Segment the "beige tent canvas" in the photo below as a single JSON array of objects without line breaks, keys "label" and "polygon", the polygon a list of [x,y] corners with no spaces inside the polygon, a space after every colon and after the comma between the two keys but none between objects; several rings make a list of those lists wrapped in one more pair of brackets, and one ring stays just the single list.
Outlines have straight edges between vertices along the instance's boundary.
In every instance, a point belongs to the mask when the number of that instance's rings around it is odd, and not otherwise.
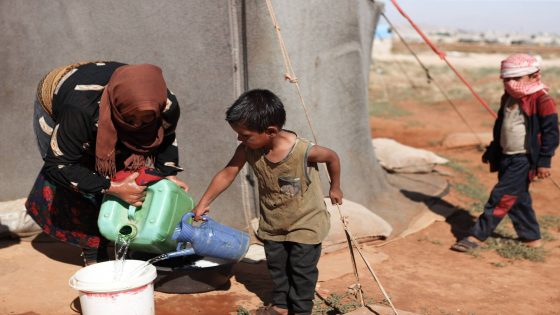
[{"label": "beige tent canvas", "polygon": [[[26,197],[41,166],[31,125],[36,85],[40,78],[53,67],[83,60],[112,60],[130,63],[152,63],[160,66],[170,89],[177,95],[181,108],[181,119],[177,130],[181,164],[185,170],[179,177],[190,185],[194,200],[201,196],[213,175],[226,164],[237,144],[236,136],[224,120],[225,109],[246,89],[267,88],[279,95],[287,109],[287,128],[311,139],[311,133],[294,86],[284,80],[283,60],[265,1],[255,0],[167,1],[121,0],[45,2],[44,1],[0,1],[0,14],[4,31],[0,35],[3,44],[0,50],[0,74],[3,79],[0,94],[3,111],[0,126],[2,152],[0,202]],[[346,1],[333,0],[317,1],[282,0],[272,1],[288,52],[318,136],[317,142],[338,151],[342,161],[342,185],[346,198],[368,209],[391,225],[393,236],[404,230],[410,221],[425,209],[421,204],[412,203],[388,183],[375,157],[371,142],[367,111],[369,70],[374,32],[382,7],[381,3],[368,0]],[[246,169],[228,191],[213,203],[212,215],[218,220],[239,228],[248,227],[250,220],[258,215],[255,179]]]}]

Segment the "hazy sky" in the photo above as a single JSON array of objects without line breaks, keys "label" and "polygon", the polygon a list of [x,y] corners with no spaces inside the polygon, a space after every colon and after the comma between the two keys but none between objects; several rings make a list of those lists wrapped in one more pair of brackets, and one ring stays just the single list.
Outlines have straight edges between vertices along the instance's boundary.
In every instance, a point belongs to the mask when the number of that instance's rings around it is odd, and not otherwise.
[{"label": "hazy sky", "polygon": [[[476,31],[491,30],[502,32],[517,32],[530,34],[544,32],[560,34],[560,0],[396,0],[403,10],[421,27],[425,25],[450,27]],[[399,26],[407,23],[404,19],[396,10],[390,0],[384,0],[386,8],[386,14],[393,24]],[[379,22],[383,24],[383,19]]]}]

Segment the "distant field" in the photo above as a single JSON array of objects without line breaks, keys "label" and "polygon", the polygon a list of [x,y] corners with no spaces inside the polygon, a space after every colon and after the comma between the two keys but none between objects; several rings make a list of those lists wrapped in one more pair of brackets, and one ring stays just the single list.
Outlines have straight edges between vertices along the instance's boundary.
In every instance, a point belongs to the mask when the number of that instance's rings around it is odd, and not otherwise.
[{"label": "distant field", "polygon": [[[370,75],[369,94],[370,99],[369,108],[370,115],[377,117],[384,117],[391,118],[409,115],[408,105],[412,102],[418,102],[428,106],[436,106],[448,103],[446,96],[455,101],[471,102],[475,105],[480,106],[467,88],[437,56],[430,52],[419,53],[420,60],[426,61],[430,56],[433,61],[425,63],[431,76],[436,81],[429,84],[425,72],[409,54],[394,54],[374,59]],[[473,88],[494,110],[498,109],[500,97],[503,93],[503,85],[499,77],[499,60],[498,55],[474,53],[469,53],[459,57],[453,57],[453,63],[458,66],[459,71],[466,80],[471,84]],[[543,82],[550,88],[549,92],[555,99],[560,101],[560,66],[544,66],[542,70]],[[559,58],[547,56],[545,60],[547,64],[557,64]],[[486,59],[490,59],[494,63],[489,63]],[[405,55],[409,59],[401,59]],[[438,84],[442,91],[437,88]]]},{"label": "distant field", "polygon": [[[560,57],[560,46],[549,46],[527,45],[509,45],[491,44],[469,43],[435,43],[438,48],[447,52],[451,51],[475,53],[509,54],[522,52],[541,55],[544,57]],[[392,53],[406,53],[408,51],[404,45],[400,40],[393,40]],[[415,43],[407,42],[410,47],[416,52],[422,52],[431,49],[424,43]]]}]

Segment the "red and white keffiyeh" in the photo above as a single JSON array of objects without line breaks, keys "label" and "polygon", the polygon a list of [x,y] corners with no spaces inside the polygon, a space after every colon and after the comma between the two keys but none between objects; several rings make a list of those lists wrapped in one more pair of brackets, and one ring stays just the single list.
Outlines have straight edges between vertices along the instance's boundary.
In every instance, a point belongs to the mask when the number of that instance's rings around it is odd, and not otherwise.
[{"label": "red and white keffiyeh", "polygon": [[513,80],[504,81],[504,87],[507,93],[513,97],[518,99],[524,96],[532,94],[547,87],[541,82],[540,65],[537,59],[527,54],[515,54],[510,56],[501,62],[500,78],[504,79],[520,77],[536,73],[536,80],[532,80],[531,82],[524,82]]},{"label": "red and white keffiyeh", "polygon": [[521,77],[522,76],[534,73],[540,70],[540,65],[538,60],[534,57],[527,54],[515,54],[508,57],[501,62],[501,69],[500,78],[504,79],[505,78]]}]

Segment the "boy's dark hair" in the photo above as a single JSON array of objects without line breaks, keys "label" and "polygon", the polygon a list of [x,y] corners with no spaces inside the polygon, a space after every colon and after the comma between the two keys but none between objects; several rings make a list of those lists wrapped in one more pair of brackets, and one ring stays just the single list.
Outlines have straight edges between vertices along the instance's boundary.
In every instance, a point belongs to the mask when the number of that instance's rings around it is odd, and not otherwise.
[{"label": "boy's dark hair", "polygon": [[286,119],[286,113],[283,105],[281,101],[275,94],[268,90],[264,89],[253,89],[245,92],[226,110],[226,119],[230,124],[239,123],[243,124],[247,129],[262,133],[270,126],[275,126],[282,129]]}]

